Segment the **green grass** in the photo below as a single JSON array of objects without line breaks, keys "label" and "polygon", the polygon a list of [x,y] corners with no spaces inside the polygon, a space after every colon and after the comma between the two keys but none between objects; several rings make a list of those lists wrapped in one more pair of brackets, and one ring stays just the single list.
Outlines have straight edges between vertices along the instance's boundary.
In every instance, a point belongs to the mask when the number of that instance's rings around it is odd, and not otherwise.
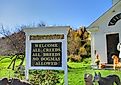
[{"label": "green grass", "polygon": [[85,65],[81,63],[68,63],[69,67],[68,72],[68,79],[69,85],[84,85],[84,78],[83,80],[84,76],[83,78],[84,74],[85,73],[90,71],[91,73],[91,70],[85,70],[90,68],[89,65],[90,64],[85,64]]},{"label": "green grass", "polygon": [[[90,74],[94,75],[94,72],[101,72],[102,76],[106,76],[112,74],[117,74],[120,78],[121,80],[121,71],[117,70],[95,70],[91,69],[90,64],[91,63],[84,60],[84,62],[80,63],[75,63],[69,62],[68,65],[69,69],[68,67],[68,85],[85,85],[84,78],[84,74],[87,73],[92,73]],[[7,67],[10,63],[11,59],[9,58],[5,58],[7,59],[2,59],[4,60],[0,61],[0,78],[7,77],[7,78],[14,77],[14,71],[10,69],[7,69]],[[59,76],[64,79],[64,75],[63,71],[59,71]],[[18,65],[20,62],[20,60],[18,60],[16,65]],[[62,83],[64,80],[61,80]],[[86,60],[90,61],[89,59]],[[1,56],[0,59],[2,58]]]},{"label": "green grass", "polygon": [[[4,58],[5,56],[0,56],[0,59],[1,61],[0,61],[0,78],[7,77],[7,78],[13,77],[14,76],[14,71],[12,69],[7,69],[7,67],[8,67],[11,61],[11,59],[8,56],[6,58]],[[19,65],[20,62],[20,60],[17,60],[17,62],[16,62],[16,66]],[[1,59],[2,59],[2,60]]]},{"label": "green grass", "polygon": [[102,75],[104,77],[111,74],[115,74],[119,76],[121,80],[121,71],[117,70],[94,70],[90,68],[88,64],[85,65],[80,63],[68,63],[68,65],[74,67],[74,68],[67,70],[69,71],[68,76],[69,85],[85,85],[84,82],[85,84],[83,77],[84,79],[84,74],[87,73],[91,73],[94,77],[94,73],[97,72],[98,73],[99,71]]}]

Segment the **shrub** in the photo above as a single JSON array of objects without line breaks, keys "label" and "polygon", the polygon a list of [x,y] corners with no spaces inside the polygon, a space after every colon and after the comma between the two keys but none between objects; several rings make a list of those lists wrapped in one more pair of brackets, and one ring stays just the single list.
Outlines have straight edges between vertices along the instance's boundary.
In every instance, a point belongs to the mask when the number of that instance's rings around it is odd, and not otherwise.
[{"label": "shrub", "polygon": [[71,62],[80,62],[81,60],[81,59],[80,55],[75,55],[71,54],[68,58],[68,61]]},{"label": "shrub", "polygon": [[84,58],[82,61],[83,64],[91,64],[91,58]]},{"label": "shrub", "polygon": [[30,79],[30,83],[33,85],[49,85],[47,84],[52,85],[57,85],[55,84],[60,83],[59,80],[60,79],[58,75],[57,76],[57,72],[51,71],[50,70],[44,71],[38,71],[36,70],[32,72],[32,75]]}]

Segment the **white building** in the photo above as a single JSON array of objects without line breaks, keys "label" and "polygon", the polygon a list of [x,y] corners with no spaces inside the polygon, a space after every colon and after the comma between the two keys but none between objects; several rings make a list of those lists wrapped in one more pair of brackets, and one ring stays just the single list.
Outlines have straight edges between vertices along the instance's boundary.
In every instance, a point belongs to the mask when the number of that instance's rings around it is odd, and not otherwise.
[{"label": "white building", "polygon": [[112,5],[113,4],[111,8],[101,16],[88,27],[90,32],[91,32],[91,53],[92,61],[92,65],[95,65],[95,57],[96,53],[98,53],[100,57],[100,61],[101,61],[100,63],[112,64],[113,62],[111,55],[113,53],[118,53],[116,54],[120,53],[117,51],[117,45],[120,41],[121,43],[121,0],[113,0],[112,3],[113,1]]}]

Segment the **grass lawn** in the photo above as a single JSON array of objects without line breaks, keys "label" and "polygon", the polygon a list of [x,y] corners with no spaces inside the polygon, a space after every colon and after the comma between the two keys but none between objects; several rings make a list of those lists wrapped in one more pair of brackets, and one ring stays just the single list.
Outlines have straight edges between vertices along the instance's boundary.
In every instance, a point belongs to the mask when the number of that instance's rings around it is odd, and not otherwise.
[{"label": "grass lawn", "polygon": [[86,65],[79,63],[69,63],[67,64],[71,66],[75,68],[69,69],[68,68],[69,73],[68,74],[68,79],[69,85],[85,85],[84,81],[83,77],[84,79],[84,74],[87,73],[91,73],[93,76],[95,71],[96,72],[98,73],[99,71],[102,75],[104,77],[111,74],[117,74],[120,78],[121,80],[121,71],[117,70],[94,70],[90,68],[88,64]]},{"label": "grass lawn", "polygon": [[[84,78],[83,80],[84,76],[85,73],[90,73],[94,75],[94,72],[101,72],[102,76],[106,76],[110,74],[117,74],[120,78],[121,80],[121,71],[117,70],[94,70],[90,68],[90,64],[85,62],[79,63],[74,63],[70,62],[72,63],[68,63],[69,68],[68,69],[68,85],[85,85],[84,82]],[[10,63],[11,59],[9,58],[8,58],[1,60],[2,57],[0,57],[0,61],[1,59],[0,64],[0,78],[6,77],[9,78],[14,77],[14,71],[10,69],[7,69],[7,67]],[[62,78],[64,78],[64,74],[61,70],[59,73],[58,71],[59,76]],[[17,65],[21,62],[18,60],[17,63]],[[60,81],[63,82],[63,81],[64,80]]]},{"label": "grass lawn", "polygon": [[[12,69],[7,69],[8,66],[8,67],[11,61],[10,57],[7,56],[6,58],[4,58],[5,56],[0,57],[0,78],[7,77],[7,78],[13,77],[14,76],[14,71]],[[17,62],[16,62],[16,66],[18,66],[20,62],[20,60],[17,60]],[[4,59],[3,58],[4,58]]]}]

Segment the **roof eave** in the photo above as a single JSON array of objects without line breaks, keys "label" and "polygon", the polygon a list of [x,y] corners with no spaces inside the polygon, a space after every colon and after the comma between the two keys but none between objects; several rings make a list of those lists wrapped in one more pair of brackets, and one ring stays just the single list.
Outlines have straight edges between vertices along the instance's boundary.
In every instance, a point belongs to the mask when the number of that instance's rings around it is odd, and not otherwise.
[{"label": "roof eave", "polygon": [[113,11],[117,6],[121,4],[121,1],[119,1],[108,10],[104,13],[97,19],[87,27],[88,29],[92,28],[96,26],[97,26],[99,25],[95,23],[97,23],[107,15],[108,13],[113,12]]}]

